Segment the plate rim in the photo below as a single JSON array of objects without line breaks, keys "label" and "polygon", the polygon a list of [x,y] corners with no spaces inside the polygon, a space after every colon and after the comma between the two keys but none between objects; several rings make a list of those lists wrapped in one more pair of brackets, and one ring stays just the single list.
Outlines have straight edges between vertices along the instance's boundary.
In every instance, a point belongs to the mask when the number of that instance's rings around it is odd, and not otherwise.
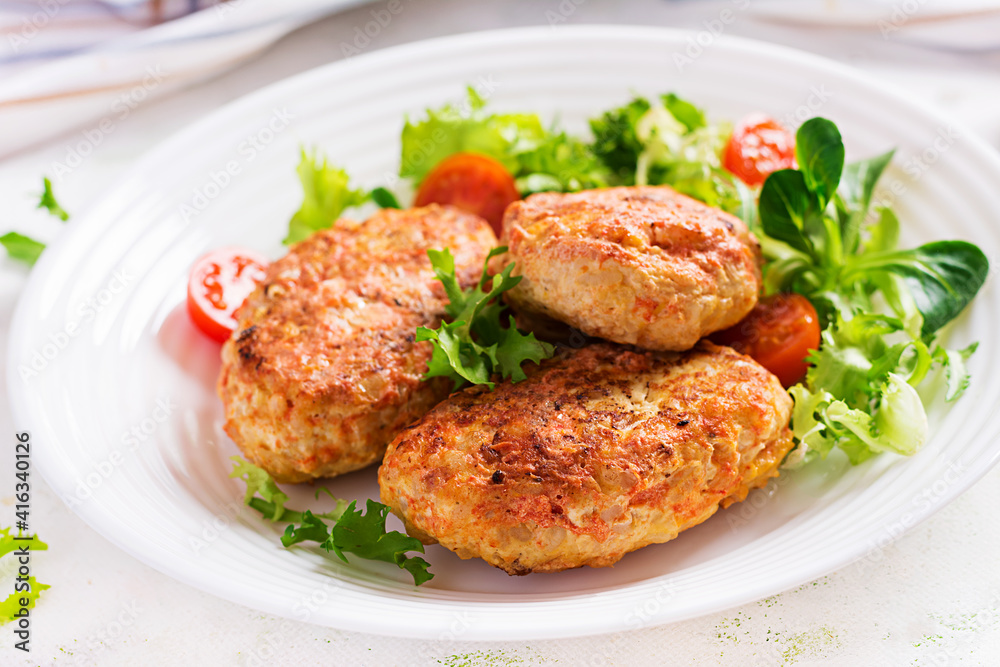
[{"label": "plate rim", "polygon": [[[80,216],[74,219],[40,259],[18,299],[11,322],[7,352],[7,385],[14,425],[42,415],[31,413],[16,369],[29,345],[25,331],[30,325],[31,308],[46,283],[53,278],[51,268],[60,261],[84,229],[101,223],[96,211],[135,179],[133,173],[141,173],[161,161],[161,157],[233,116],[259,106],[260,101],[306,88],[308,83],[341,71],[361,70],[404,60],[407,54],[458,51],[487,42],[496,43],[536,42],[544,35],[544,41],[636,37],[647,39],[682,39],[699,33],[695,31],[650,26],[604,25],[575,25],[552,28],[538,26],[470,32],[416,41],[325,64],[285,78],[248,93],[195,120],[154,145],[98,195]],[[967,127],[921,100],[915,100],[896,88],[845,64],[796,49],[745,38],[723,35],[720,43],[783,59],[791,58],[880,91],[922,115],[924,119],[954,127],[969,149],[1000,172],[1000,156]],[[767,588],[766,595],[782,592],[846,566],[864,555],[870,548],[861,542],[849,558],[832,556],[820,565],[776,577],[781,583],[762,584],[723,605],[708,605],[679,616],[659,620],[654,618],[638,627],[626,627],[621,621],[610,627],[605,623],[578,628],[510,628],[498,634],[504,638],[542,639],[614,632],[670,623],[738,606],[760,598],[760,589]],[[283,616],[292,616],[261,604],[218,583],[150,557],[148,553],[133,548],[124,537],[108,532],[109,518],[96,504],[85,503],[83,508],[69,508],[91,528],[133,557],[178,581],[248,607]],[[917,514],[914,521],[893,540],[908,532],[970,488],[1000,460],[1000,447],[995,447],[985,464],[962,478],[969,483],[952,485],[936,504]],[[346,615],[338,628],[400,637],[429,638],[423,626],[386,628],[368,623],[348,622]],[[462,602],[485,610],[500,605],[508,612],[521,605],[538,606],[539,602]],[[55,492],[57,487],[50,481],[57,473],[51,461],[35,468]],[[473,632],[462,636],[461,640],[496,640],[497,636]],[[651,584],[671,576],[663,575],[642,581]],[[984,438],[985,425],[975,437]]]}]

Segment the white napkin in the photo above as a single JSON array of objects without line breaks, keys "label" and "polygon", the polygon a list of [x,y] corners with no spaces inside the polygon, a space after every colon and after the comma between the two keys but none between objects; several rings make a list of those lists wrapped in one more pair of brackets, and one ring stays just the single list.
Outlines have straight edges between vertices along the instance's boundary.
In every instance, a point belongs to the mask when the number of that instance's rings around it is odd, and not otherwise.
[{"label": "white napkin", "polygon": [[110,0],[102,2],[69,0],[5,1],[0,2],[0,29],[7,37],[0,48],[0,158],[76,127],[90,125],[100,129],[99,120],[121,118],[146,100],[209,77],[234,66],[296,28],[329,13],[359,4],[365,0],[155,0]]}]

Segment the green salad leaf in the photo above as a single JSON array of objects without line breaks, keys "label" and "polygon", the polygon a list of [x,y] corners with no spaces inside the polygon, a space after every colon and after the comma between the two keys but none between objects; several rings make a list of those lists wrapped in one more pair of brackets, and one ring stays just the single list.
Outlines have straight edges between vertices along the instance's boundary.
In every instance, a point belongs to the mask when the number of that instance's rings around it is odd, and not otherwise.
[{"label": "green salad leaf", "polygon": [[484,99],[470,88],[467,101],[428,110],[425,118],[415,121],[407,119],[403,128],[400,175],[419,184],[437,163],[456,152],[480,153],[500,161],[513,176],[521,196],[544,191],[570,192],[607,186],[642,184],[667,184],[685,194],[732,212],[752,224],[756,218],[756,193],[722,168],[720,156],[732,129],[726,124],[709,124],[702,109],[670,92],[652,100],[640,97],[589,120],[593,140],[587,141],[542,123],[537,114],[489,113]]},{"label": "green salad leaf", "polygon": [[948,401],[956,400],[969,385],[966,363],[976,345],[953,351],[933,343],[938,331],[961,313],[983,285],[989,269],[988,259],[976,245],[963,241],[937,241],[909,250],[896,250],[900,223],[889,207],[871,207],[877,182],[891,161],[893,152],[844,166],[844,146],[835,124],[823,118],[812,118],[799,127],[796,137],[797,168],[771,173],[760,191],[758,232],[766,259],[765,286],[769,292],[794,291],[808,297],[820,313],[823,325],[820,349],[812,352],[805,384],[791,389],[795,404],[791,426],[800,446],[790,461],[794,464],[839,448],[856,464],[883,450],[910,455],[927,440],[927,418],[916,388],[936,366],[945,369]]},{"label": "green salad leaf", "polygon": [[48,549],[48,545],[40,540],[36,535],[30,536],[30,539],[21,539],[23,536],[19,530],[16,536],[11,534],[12,528],[0,528],[0,558],[22,546],[26,546],[32,551],[40,551]]},{"label": "green salad leaf", "polygon": [[608,186],[612,184],[611,176],[585,142],[564,132],[548,131],[544,136],[534,141],[515,143],[513,154],[518,161],[514,174],[517,187],[522,196],[537,192],[548,191],[571,192]]},{"label": "green salad leaf", "polygon": [[288,547],[305,542],[316,542],[325,550],[333,553],[344,562],[348,562],[347,553],[363,558],[391,563],[410,573],[417,586],[434,577],[428,570],[430,563],[417,556],[408,556],[407,552],[425,552],[421,541],[396,531],[387,531],[385,526],[390,507],[370,499],[366,503],[365,513],[356,509],[356,501],[337,500],[337,507],[332,512],[316,514],[308,510],[302,511],[290,510],[283,506],[288,499],[266,471],[235,456],[231,459],[235,467],[229,477],[242,479],[247,485],[246,503],[270,520],[290,522],[281,538],[283,546]]},{"label": "green salad leaf", "polygon": [[0,237],[0,244],[4,247],[11,258],[33,266],[45,248],[45,244],[35,240],[27,236],[14,232],[9,232]]},{"label": "green salad leaf", "polygon": [[400,176],[411,179],[419,184],[433,167],[446,157],[459,152],[474,152],[496,159],[511,173],[521,194],[553,190],[566,192],[610,185],[609,174],[585,142],[564,132],[545,127],[537,114],[486,112],[486,101],[470,86],[466,102],[459,104],[448,104],[440,108],[427,110],[426,118],[416,121],[406,120],[402,131]]},{"label": "green salad leaf", "polygon": [[[12,259],[22,262],[30,266],[34,265],[47,245],[28,236],[13,231],[0,236],[0,243]],[[54,195],[50,179],[43,177],[43,190],[37,208],[46,210],[52,215],[65,222],[71,217],[68,212],[59,205]]]},{"label": "green salad leaf", "polygon": [[395,195],[390,191],[383,187],[376,187],[371,191],[369,195],[372,201],[382,208],[387,208],[400,209],[402,208]]},{"label": "green salad leaf", "polygon": [[410,178],[419,183],[435,165],[448,156],[460,152],[476,152],[499,160],[513,175],[518,170],[518,162],[512,151],[516,143],[532,144],[544,138],[546,133],[538,116],[534,114],[492,114],[485,111],[485,100],[471,87],[467,87],[467,102],[460,105],[448,104],[438,109],[429,109],[425,119],[414,122],[407,118],[402,132],[400,176]]},{"label": "green salad leaf", "polygon": [[592,150],[611,173],[616,184],[633,185],[669,185],[678,191],[739,216],[752,225],[756,218],[756,194],[722,167],[721,155],[732,130],[728,124],[709,124],[702,110],[671,92],[652,100],[638,96],[624,106],[610,110],[589,121],[593,137]]},{"label": "green salad leaf", "polygon": [[635,184],[635,174],[639,155],[644,149],[643,143],[639,138],[636,129],[640,119],[645,116],[651,107],[650,102],[643,97],[637,97],[625,105],[608,111],[590,121],[590,128],[593,135],[592,149],[595,154],[616,177],[620,184],[626,185]]},{"label": "green salad leaf", "polygon": [[817,117],[809,120],[801,126],[796,136],[796,158],[808,192],[814,195],[820,203],[820,208],[824,209],[835,193],[839,184],[844,164],[845,149],[838,129],[834,123],[826,119]]},{"label": "green salad leaf", "polygon": [[345,170],[329,165],[326,158],[302,149],[300,162],[297,171],[303,190],[303,200],[300,208],[290,220],[288,234],[282,243],[291,244],[304,240],[316,231],[330,228],[345,209],[365,203],[369,197],[368,191],[350,188],[350,179]]},{"label": "green salad leaf", "polygon": [[688,132],[692,132],[708,125],[704,112],[693,104],[680,98],[675,93],[668,93],[661,97],[663,105],[671,114],[675,118],[685,126]]},{"label": "green salad leaf", "polygon": [[554,348],[551,344],[537,340],[533,333],[522,333],[517,328],[512,316],[503,327],[501,317],[504,309],[499,296],[520,282],[521,276],[510,276],[515,264],[510,263],[498,274],[490,276],[488,272],[489,259],[507,252],[506,246],[492,249],[486,258],[480,280],[473,288],[461,288],[455,273],[454,260],[449,250],[429,250],[428,255],[437,277],[449,298],[446,313],[452,320],[434,329],[419,327],[416,332],[416,341],[432,341],[433,350],[425,378],[446,377],[452,379],[455,390],[466,383],[487,385],[492,391],[494,384],[491,378],[496,374],[516,382],[526,378],[521,365],[527,361],[537,363],[552,356]]},{"label": "green salad leaf", "polygon": [[[15,615],[22,609],[21,598],[28,599],[27,609],[33,609],[42,592],[52,587],[40,582],[33,576],[27,576],[28,591],[15,591],[0,601],[0,626],[17,619]],[[20,531],[14,536],[11,528],[0,528],[0,559],[22,547],[27,547],[32,552],[47,550],[49,546],[34,535],[30,536],[30,539],[19,539],[23,537]],[[15,564],[13,571],[17,569]]]},{"label": "green salad leaf", "polygon": [[428,570],[430,564],[420,557],[409,557],[404,554],[409,551],[424,551],[423,545],[418,540],[397,531],[386,531],[385,525],[389,510],[388,506],[369,499],[364,513],[356,509],[356,502],[352,501],[343,511],[331,528],[320,518],[307,510],[303,514],[302,522],[300,526],[289,525],[281,539],[283,545],[287,547],[307,541],[316,542],[327,551],[331,551],[343,561],[348,562],[345,553],[352,553],[362,558],[392,563],[411,574],[417,586],[434,577]]},{"label": "green salad leaf", "polygon": [[926,337],[932,335],[957,316],[974,297],[985,281],[989,266],[987,257],[976,245],[964,241],[937,241],[905,251],[870,253],[847,264],[843,273],[846,280],[860,280],[867,272],[893,273],[902,277],[923,319],[921,334]]},{"label": "green salad leaf", "polygon": [[69,219],[70,215],[58,202],[54,195],[51,182],[49,178],[43,176],[43,191],[40,196],[40,200],[36,208],[47,210],[51,215],[65,222]]}]

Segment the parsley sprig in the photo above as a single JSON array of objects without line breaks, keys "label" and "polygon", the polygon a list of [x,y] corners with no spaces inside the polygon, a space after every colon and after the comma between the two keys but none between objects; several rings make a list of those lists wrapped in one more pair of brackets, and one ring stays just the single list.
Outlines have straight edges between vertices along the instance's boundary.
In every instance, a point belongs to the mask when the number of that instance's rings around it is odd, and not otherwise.
[{"label": "parsley sprig", "polygon": [[533,333],[524,334],[517,329],[513,316],[509,316],[507,327],[501,325],[504,306],[498,297],[503,293],[521,282],[521,276],[510,276],[515,264],[510,262],[498,275],[490,276],[488,272],[489,259],[506,252],[507,248],[502,246],[492,250],[485,260],[481,279],[474,288],[463,290],[455,274],[454,259],[449,250],[427,250],[430,261],[450,300],[445,313],[453,320],[434,329],[419,327],[416,332],[416,341],[432,341],[434,348],[424,379],[441,376],[452,378],[455,390],[466,383],[487,385],[492,391],[494,384],[490,378],[496,373],[515,382],[527,379],[521,367],[525,361],[538,362],[553,355],[554,346],[536,339]]},{"label": "parsley sprig", "polygon": [[425,552],[420,541],[397,531],[387,531],[385,526],[390,507],[369,499],[366,503],[365,513],[356,509],[356,502],[337,499],[337,507],[331,512],[315,514],[309,510],[297,511],[285,507],[288,498],[265,470],[234,456],[232,460],[235,466],[229,477],[242,479],[247,485],[245,503],[271,521],[289,522],[280,540],[285,548],[304,542],[317,542],[324,550],[335,553],[344,563],[349,561],[344,553],[351,553],[362,558],[392,563],[411,574],[416,585],[424,584],[435,576],[428,571],[429,563],[420,557],[405,555],[410,551]]}]

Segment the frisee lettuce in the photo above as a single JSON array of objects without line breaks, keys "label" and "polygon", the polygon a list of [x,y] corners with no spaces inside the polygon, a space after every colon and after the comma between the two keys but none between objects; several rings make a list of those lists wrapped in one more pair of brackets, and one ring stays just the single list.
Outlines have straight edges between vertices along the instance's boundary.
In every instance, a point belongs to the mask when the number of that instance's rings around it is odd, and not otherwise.
[{"label": "frisee lettuce", "polygon": [[524,334],[517,329],[514,318],[510,316],[506,327],[501,323],[504,309],[499,296],[519,283],[521,276],[510,276],[515,264],[510,263],[498,274],[490,276],[488,270],[489,259],[506,252],[507,248],[502,246],[491,250],[485,261],[480,281],[472,288],[462,289],[455,274],[454,260],[449,250],[429,250],[428,255],[437,277],[449,298],[446,313],[452,321],[443,323],[436,329],[418,327],[415,340],[432,342],[433,352],[424,378],[445,377],[452,379],[455,390],[466,383],[487,385],[492,391],[494,384],[491,379],[496,373],[517,383],[527,377],[521,366],[526,361],[537,363],[552,356],[554,348],[551,344],[537,340],[533,333]]},{"label": "frisee lettuce", "polygon": [[[35,264],[45,248],[46,244],[28,236],[15,232],[9,232],[0,237],[0,243],[5,249],[11,258],[31,266]],[[64,222],[68,220],[71,215],[59,204],[54,195],[50,178],[43,177],[43,189],[36,208],[47,210],[50,214]]]},{"label": "frisee lettuce", "polygon": [[652,101],[641,97],[590,120],[593,138],[590,142],[544,124],[536,114],[487,112],[485,100],[470,87],[467,101],[426,111],[426,117],[416,121],[406,120],[402,134],[400,175],[419,184],[433,167],[443,159],[457,152],[475,152],[494,158],[510,171],[522,196],[541,191],[570,192],[617,185],[668,184],[683,193],[752,221],[756,213],[755,193],[722,168],[720,156],[731,130],[727,124],[710,124],[701,109],[670,92]]},{"label": "frisee lettuce", "polygon": [[470,86],[467,91],[467,100],[460,104],[447,104],[437,109],[428,109],[425,118],[413,122],[407,117],[402,130],[400,176],[419,184],[433,167],[446,157],[459,152],[474,152],[496,159],[512,174],[522,195],[543,191],[574,191],[610,185],[607,171],[585,142],[564,132],[545,127],[537,114],[486,112],[486,101]]},{"label": "frisee lettuce", "polygon": [[[409,551],[424,552],[424,547],[420,541],[397,531],[387,531],[385,526],[390,507],[369,499],[364,513],[356,509],[356,502],[336,498],[336,509],[327,513],[314,513],[309,510],[299,511],[284,507],[289,497],[284,494],[266,471],[236,456],[232,459],[234,468],[229,477],[242,479],[247,485],[245,503],[270,520],[289,522],[280,540],[286,548],[307,541],[317,542],[326,552],[332,552],[344,562],[349,562],[346,554],[350,553],[365,559],[391,563],[410,573],[416,586],[429,581],[434,575],[428,571],[429,563],[420,557],[405,555]],[[320,489],[315,494],[325,491],[333,497],[327,489]]]},{"label": "frisee lettuce", "polygon": [[33,267],[46,245],[27,236],[14,232],[9,232],[0,237],[0,244],[4,247],[11,258],[24,263]]},{"label": "frisee lettuce", "polygon": [[[953,351],[935,343],[936,335],[973,299],[985,280],[989,262],[977,246],[963,241],[936,241],[911,250],[896,250],[900,223],[891,209],[874,203],[873,192],[893,156],[891,152],[848,164],[837,125],[819,117],[803,123],[796,135],[797,168],[774,172],[757,192],[723,169],[721,155],[731,130],[727,124],[709,122],[701,109],[671,93],[650,99],[637,97],[590,120],[592,140],[586,141],[544,125],[536,114],[486,112],[484,99],[470,88],[467,102],[428,110],[425,119],[404,122],[400,175],[419,183],[439,161],[458,151],[478,152],[496,159],[511,171],[522,194],[547,190],[566,192],[613,185],[663,184],[741,217],[758,236],[766,260],[764,283],[766,293],[794,291],[807,296],[819,312],[824,330],[804,385],[792,391],[797,401],[792,424],[801,446],[789,460],[805,460],[839,447],[855,464],[880,451],[913,452],[926,438],[926,416],[914,390],[934,368],[942,368],[946,376],[946,401],[956,400],[970,384],[966,363],[976,345]],[[465,292],[458,288],[450,253],[434,250],[431,260],[452,301],[448,321],[436,329],[420,328],[417,339],[431,341],[435,347],[426,377],[450,376],[456,388],[467,382],[492,385],[494,375],[522,380],[524,360],[538,362],[552,353],[550,347],[517,330],[512,318],[504,328],[497,296],[517,283],[508,269]],[[377,190],[366,195],[384,207],[399,203]],[[347,191],[346,177],[336,182]]]},{"label": "frisee lettuce", "polygon": [[370,195],[366,190],[350,188],[350,178],[345,170],[328,164],[326,157],[320,157],[317,152],[309,153],[303,147],[297,171],[303,190],[303,201],[299,209],[290,220],[288,234],[282,243],[289,244],[296,243],[305,239],[318,230],[330,228],[344,210],[353,206],[359,206],[367,201]]}]

